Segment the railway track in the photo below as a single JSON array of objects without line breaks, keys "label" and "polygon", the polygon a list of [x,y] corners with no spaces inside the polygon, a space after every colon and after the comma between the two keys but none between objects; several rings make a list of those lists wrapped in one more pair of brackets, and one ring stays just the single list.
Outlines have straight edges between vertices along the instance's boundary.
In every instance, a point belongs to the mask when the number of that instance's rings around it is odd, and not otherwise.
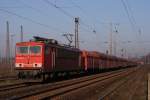
[{"label": "railway track", "polygon": [[[107,100],[105,99],[110,100],[108,99],[115,100],[138,100],[140,98],[142,100],[146,100],[146,96],[147,94],[144,92],[142,93],[141,91],[145,91],[146,89],[147,88],[145,85],[145,90],[144,89],[143,84],[144,80],[146,84],[147,76],[147,74],[149,70],[148,68],[142,67],[144,68],[140,68],[140,70],[139,70],[135,73],[133,74],[129,77],[124,80],[121,81],[115,84],[118,84],[113,86],[112,87],[109,91],[106,91],[100,98],[99,96],[99,100]],[[143,85],[141,86],[138,85]],[[145,99],[143,99],[144,97]]]},{"label": "railway track", "polygon": [[[120,81],[113,84],[111,88],[107,89],[109,90],[107,91],[102,92],[99,98],[99,100],[104,100],[109,98],[110,99],[109,95],[113,94],[118,88],[126,84],[127,82],[132,80],[133,82],[133,77],[126,77],[125,79]],[[136,74],[137,76],[137,73]]]},{"label": "railway track", "polygon": [[0,78],[0,82],[6,81],[9,80],[15,80],[19,79],[15,76],[1,76]]},{"label": "railway track", "polygon": [[56,98],[60,98],[69,93],[71,93],[78,90],[82,88],[86,88],[94,84],[100,83],[104,83],[103,84],[107,81],[111,79],[117,79],[117,78],[129,75],[131,72],[135,71],[136,68],[132,68],[132,69],[125,69],[117,71],[111,72],[100,74],[89,76],[79,78],[70,80],[63,81],[54,83],[44,84],[40,84],[26,87],[18,88],[14,90],[15,89],[8,90],[10,91],[5,91],[1,93],[0,94],[0,98],[5,99],[47,99],[52,98],[50,99]]},{"label": "railway track", "polygon": [[125,72],[127,71],[121,71],[123,72],[116,73],[101,77],[99,77],[91,79],[78,82],[70,84],[67,84],[67,85],[54,88],[49,89],[45,91],[42,91],[38,93],[33,94],[26,98],[26,100],[31,99],[55,99],[53,100],[58,99],[62,99],[64,96],[64,99],[66,94],[70,94],[70,93],[78,90],[82,88],[87,88],[91,85],[99,83],[105,83],[107,80],[112,79],[118,78],[118,77],[127,75],[131,72],[133,71]]},{"label": "railway track", "polygon": [[[16,94],[15,90],[16,91],[17,90],[21,90],[29,87],[33,87],[32,86],[40,84],[39,82],[25,82],[21,81],[23,82],[18,82],[11,84],[5,85],[1,85],[0,88],[0,99],[4,99],[4,100],[8,98],[10,99],[14,97]],[[4,94],[5,94],[5,97],[1,96]],[[9,98],[10,93],[11,95]]]},{"label": "railway track", "polygon": [[35,82],[16,82],[16,83],[5,85],[1,85],[0,88],[0,93],[5,91],[9,91],[14,89],[21,88],[34,85],[39,84]]}]

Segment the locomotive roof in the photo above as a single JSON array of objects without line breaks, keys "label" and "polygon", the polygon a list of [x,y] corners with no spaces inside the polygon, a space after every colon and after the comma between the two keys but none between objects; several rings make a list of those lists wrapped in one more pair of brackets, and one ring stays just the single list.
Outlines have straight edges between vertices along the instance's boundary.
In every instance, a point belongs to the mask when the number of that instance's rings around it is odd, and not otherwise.
[{"label": "locomotive roof", "polygon": [[69,46],[65,46],[57,43],[49,43],[42,41],[30,41],[26,42],[19,42],[15,44],[20,46],[33,45],[43,45],[47,46],[54,47],[62,49],[65,49],[71,51],[77,52],[81,52],[80,49],[74,48]]},{"label": "locomotive roof", "polygon": [[33,45],[42,45],[44,43],[40,42],[28,41],[30,42],[19,42],[15,44],[17,45],[21,45],[19,46],[24,45],[30,45],[28,44]]},{"label": "locomotive roof", "polygon": [[53,46],[54,47],[61,48],[65,49],[79,52],[81,50],[67,45],[63,45],[59,44],[57,40],[53,39],[50,39],[37,36],[34,36],[34,41],[37,42],[42,42],[48,46]]},{"label": "locomotive roof", "polygon": [[50,45],[50,46],[62,49],[64,49],[72,51],[81,52],[81,50],[80,49],[71,47],[65,46],[58,44],[48,44],[46,45]]},{"label": "locomotive roof", "polygon": [[69,50],[76,51],[80,51],[80,49],[68,47],[57,44],[46,44],[42,42],[37,41],[39,42],[37,42],[31,41],[29,42],[20,42],[16,43],[16,45],[23,46],[30,45],[28,44],[33,45],[41,45],[45,44],[47,46],[55,47]]}]

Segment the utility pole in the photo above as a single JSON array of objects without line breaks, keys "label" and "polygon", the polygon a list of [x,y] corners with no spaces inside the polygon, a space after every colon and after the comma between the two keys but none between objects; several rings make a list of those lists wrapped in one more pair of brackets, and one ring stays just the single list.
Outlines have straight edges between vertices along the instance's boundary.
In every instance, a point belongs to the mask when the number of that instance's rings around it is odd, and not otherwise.
[{"label": "utility pole", "polygon": [[21,27],[21,35],[20,33],[21,38],[20,36],[21,42],[23,42],[23,26],[21,25],[20,29]]},{"label": "utility pole", "polygon": [[0,65],[2,63],[2,59],[1,50],[0,48]]},{"label": "utility pole", "polygon": [[[112,55],[112,52],[114,50],[113,54],[114,52],[114,55],[116,55],[116,49],[117,51],[116,47],[117,43],[116,39],[116,35],[118,33],[118,31],[116,27],[116,25],[119,25],[119,23],[112,23],[111,21],[110,26],[110,37],[108,38],[110,38],[109,42],[110,40],[109,45],[109,54]],[[113,32],[114,28],[113,30],[113,25],[115,25],[115,31],[114,30]],[[115,34],[112,33],[115,32],[116,33],[116,34]],[[115,37],[113,36],[115,35]],[[114,38],[113,39],[113,37],[114,37]],[[113,46],[114,46],[114,47],[113,48]],[[112,49],[113,49],[113,50],[112,50]]]},{"label": "utility pole", "polygon": [[110,42],[109,47],[109,52],[111,56],[112,54],[112,23],[110,23],[110,40],[109,44]]},{"label": "utility pole", "polygon": [[117,51],[116,53],[117,45],[116,38],[116,34],[113,34],[113,46],[114,44],[113,48],[114,52],[114,56],[116,56]]},{"label": "utility pole", "polygon": [[124,49],[122,47],[121,51],[121,55],[122,59],[124,56],[123,52],[124,54]]},{"label": "utility pole", "polygon": [[117,38],[118,30],[115,24],[115,27],[114,34],[115,32],[114,37],[114,42],[113,40],[114,44],[114,55],[117,56]]},{"label": "utility pole", "polygon": [[124,53],[125,59],[127,56],[127,51],[125,47]]},{"label": "utility pole", "polygon": [[78,31],[79,25],[79,17],[75,18],[75,48],[79,48],[79,35]]},{"label": "utility pole", "polygon": [[7,30],[5,31],[7,31],[6,34],[6,60],[9,61],[10,57],[10,46],[9,33],[9,22],[7,20],[6,25]]},{"label": "utility pole", "polygon": [[11,40],[10,38],[11,42],[11,47],[10,52],[11,50],[10,55],[12,59],[13,57],[13,52],[14,48],[13,43],[14,43],[13,39],[15,35],[16,34],[11,34],[10,36]]},{"label": "utility pole", "polygon": [[12,72],[13,70],[13,56],[14,58],[13,53],[13,48],[14,50],[13,43],[13,38],[15,35],[16,34],[11,34],[10,36],[11,40],[10,38],[11,42],[11,50],[10,51],[11,61],[10,66],[11,64],[10,68],[11,67],[10,71]]}]

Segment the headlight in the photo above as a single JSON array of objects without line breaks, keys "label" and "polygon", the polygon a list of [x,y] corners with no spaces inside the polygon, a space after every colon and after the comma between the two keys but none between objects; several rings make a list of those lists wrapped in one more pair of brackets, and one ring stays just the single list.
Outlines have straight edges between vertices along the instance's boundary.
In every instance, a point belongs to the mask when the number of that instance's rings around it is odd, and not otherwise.
[{"label": "headlight", "polygon": [[16,63],[15,66],[18,67],[23,67],[23,64],[21,63]]},{"label": "headlight", "polygon": [[33,67],[42,67],[42,64],[40,63],[35,63],[34,62]]}]

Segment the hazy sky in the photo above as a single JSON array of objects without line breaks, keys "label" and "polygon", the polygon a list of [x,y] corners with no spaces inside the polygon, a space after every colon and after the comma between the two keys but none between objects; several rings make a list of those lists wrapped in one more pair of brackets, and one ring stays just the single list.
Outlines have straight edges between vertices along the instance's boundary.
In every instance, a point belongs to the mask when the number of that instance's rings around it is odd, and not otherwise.
[{"label": "hazy sky", "polygon": [[[0,0],[0,48],[1,54],[5,54],[6,28],[6,21],[9,21],[10,25],[10,34],[16,34],[13,38],[13,48],[15,43],[20,41],[20,25],[23,25],[24,31],[24,42],[32,38],[32,36],[36,35],[44,37],[53,38],[63,43],[67,43],[66,39],[61,35],[65,33],[70,33],[74,34],[74,17],[79,17],[80,19],[79,31],[80,45],[81,49],[94,50],[102,52],[106,52],[109,48],[109,44],[110,22],[114,26],[112,27],[113,31],[113,39],[117,38],[116,39],[117,56],[121,56],[121,48],[126,49],[126,55],[131,56],[140,56],[149,52],[150,50],[150,39],[149,41],[150,33],[149,35],[150,30],[149,25],[150,27],[150,15],[149,11],[150,7],[150,0]],[[115,30],[119,30],[116,35]],[[97,31],[95,32],[92,31]]]}]

